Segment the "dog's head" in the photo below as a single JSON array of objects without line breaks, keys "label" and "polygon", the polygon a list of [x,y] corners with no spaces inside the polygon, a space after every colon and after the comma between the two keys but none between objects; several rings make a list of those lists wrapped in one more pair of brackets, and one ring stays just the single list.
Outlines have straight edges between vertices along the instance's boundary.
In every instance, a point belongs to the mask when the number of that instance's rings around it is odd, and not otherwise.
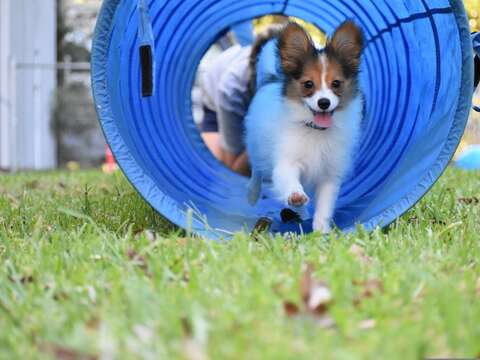
[{"label": "dog's head", "polygon": [[317,129],[326,129],[332,126],[334,112],[344,109],[358,93],[358,78],[361,56],[363,49],[364,43],[362,30],[351,21],[347,21],[340,25],[323,50],[318,50],[307,32],[299,25],[295,23],[289,23],[279,36],[278,47],[282,67],[286,77],[284,89],[285,96],[290,100],[298,102],[309,109],[312,114],[312,120],[306,124]]}]

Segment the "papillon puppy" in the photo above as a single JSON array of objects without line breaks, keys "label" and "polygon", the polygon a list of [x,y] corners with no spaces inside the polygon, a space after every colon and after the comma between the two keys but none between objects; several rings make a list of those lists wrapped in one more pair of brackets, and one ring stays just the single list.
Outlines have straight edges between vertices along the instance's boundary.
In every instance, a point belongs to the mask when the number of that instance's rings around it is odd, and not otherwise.
[{"label": "papillon puppy", "polygon": [[[278,51],[280,62],[284,75],[282,110],[281,118],[272,118],[267,125],[255,123],[255,119],[247,118],[246,125],[246,142],[252,168],[252,175],[249,187],[249,201],[252,205],[258,200],[263,180],[271,179],[274,192],[287,207],[302,207],[310,201],[307,193],[314,194],[315,210],[313,221],[313,229],[326,234],[330,231],[332,218],[341,183],[352,163],[353,152],[360,136],[360,126],[362,118],[363,99],[359,86],[359,72],[364,43],[363,31],[350,20],[340,25],[323,50],[318,50],[308,33],[297,23],[289,23],[276,34]],[[256,59],[267,39],[261,37],[252,49],[251,70],[255,75]]]}]

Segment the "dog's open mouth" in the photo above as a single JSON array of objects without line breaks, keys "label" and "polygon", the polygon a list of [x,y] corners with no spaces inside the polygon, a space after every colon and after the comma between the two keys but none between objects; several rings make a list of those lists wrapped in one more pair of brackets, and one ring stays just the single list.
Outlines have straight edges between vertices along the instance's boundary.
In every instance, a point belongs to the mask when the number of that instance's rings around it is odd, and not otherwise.
[{"label": "dog's open mouth", "polygon": [[318,112],[311,110],[313,114],[313,120],[307,123],[306,122],[306,126],[317,130],[326,130],[332,127],[333,121],[333,116],[334,112]]}]

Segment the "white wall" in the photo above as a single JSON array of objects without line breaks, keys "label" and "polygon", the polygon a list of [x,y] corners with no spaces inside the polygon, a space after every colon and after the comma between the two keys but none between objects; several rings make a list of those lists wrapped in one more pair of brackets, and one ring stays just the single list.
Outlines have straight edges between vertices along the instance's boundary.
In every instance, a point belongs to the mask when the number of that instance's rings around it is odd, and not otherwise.
[{"label": "white wall", "polygon": [[8,15],[10,12],[10,0],[0,0],[0,167],[9,167],[10,157],[10,142],[9,135],[12,133],[10,127],[14,124],[11,120],[11,106],[10,97],[8,93],[9,88],[8,77],[8,67],[10,48],[10,18]]},{"label": "white wall", "polygon": [[56,0],[0,0],[0,95],[2,100],[0,110],[0,167],[14,170],[21,169],[48,169],[56,166],[56,147],[51,127],[53,105],[56,83]]}]

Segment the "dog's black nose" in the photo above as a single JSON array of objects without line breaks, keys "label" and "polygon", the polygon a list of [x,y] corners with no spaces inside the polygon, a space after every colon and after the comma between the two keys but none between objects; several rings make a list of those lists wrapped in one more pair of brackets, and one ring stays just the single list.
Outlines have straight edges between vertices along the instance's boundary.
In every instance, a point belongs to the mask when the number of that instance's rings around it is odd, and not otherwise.
[{"label": "dog's black nose", "polygon": [[323,98],[319,100],[318,103],[319,108],[323,110],[327,110],[330,106],[331,103],[329,99],[325,98]]}]

